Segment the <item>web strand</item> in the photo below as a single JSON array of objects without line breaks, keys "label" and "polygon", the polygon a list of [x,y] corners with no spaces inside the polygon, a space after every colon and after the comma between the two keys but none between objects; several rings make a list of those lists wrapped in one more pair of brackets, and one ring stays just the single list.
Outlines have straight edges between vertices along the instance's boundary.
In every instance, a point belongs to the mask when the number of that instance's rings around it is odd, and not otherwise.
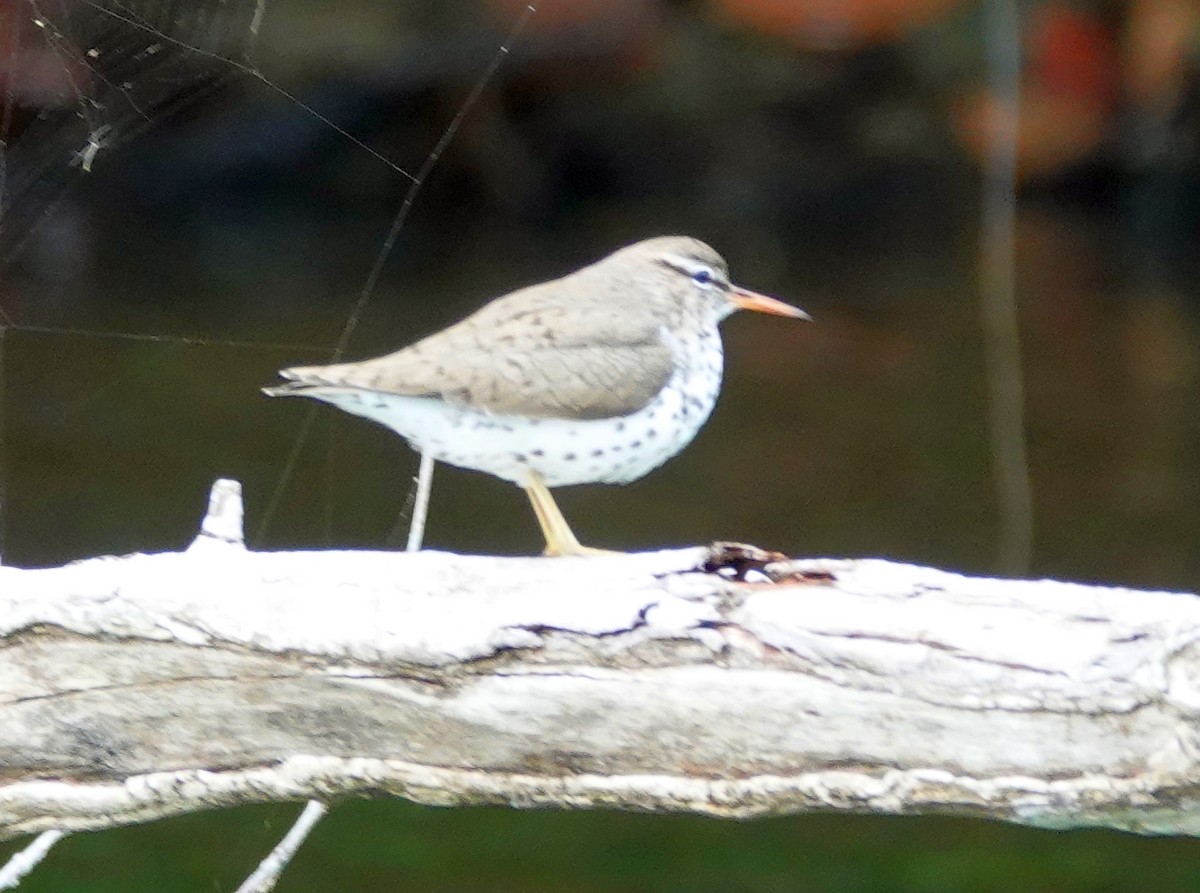
[{"label": "web strand", "polygon": [[[88,173],[99,151],[131,137],[133,132],[119,122],[121,113],[106,109],[104,100],[87,94],[79,73],[86,72],[132,113],[141,130],[152,123],[155,116],[134,97],[130,82],[123,82],[129,65],[139,64],[138,76],[144,76],[151,57],[165,56],[161,46],[173,47],[191,55],[214,62],[227,71],[249,76],[412,183],[416,177],[264,75],[249,60],[265,16],[266,0],[256,0],[241,44],[242,60],[180,38],[157,27],[123,0],[76,0],[78,6],[154,40],[154,44],[134,41],[125,36],[110,39],[113,45],[102,50],[79,29],[69,28],[70,16],[60,0],[56,12],[46,0],[26,0],[33,27],[63,80],[63,87],[74,103],[75,113],[86,129],[86,144],[76,149],[77,129],[66,128],[48,133],[50,142],[30,163],[20,167],[16,184],[11,182],[7,139],[12,129],[17,105],[18,64],[22,50],[22,26],[14,10],[6,52],[7,66],[0,65],[4,83],[0,115],[0,235],[12,200],[20,196],[22,187],[35,190],[33,216],[8,251],[0,244],[0,261],[11,260],[29,238],[55,211],[62,195],[49,195],[59,188],[38,185],[55,178],[54,171],[63,156],[72,157],[70,165]],[[144,334],[31,324],[20,321],[0,307],[0,323],[17,332],[101,338],[195,346],[218,346],[325,353],[328,347],[158,334]],[[227,43],[228,26],[214,31],[214,16],[205,16],[212,37],[205,44]],[[95,63],[112,59],[121,76],[111,77]]]},{"label": "web strand", "polygon": [[223,339],[200,336],[185,336],[173,334],[136,333],[33,325],[13,322],[0,308],[0,321],[5,329],[23,333],[68,336],[181,346],[238,348],[287,352],[323,353],[329,350],[327,346],[290,343],[280,343]]},{"label": "web strand", "polygon": [[[138,16],[125,5],[129,25],[95,0],[15,0],[5,21],[13,35],[7,58],[5,121],[0,132],[0,161],[5,167],[5,186],[0,198],[0,264],[12,261],[59,205],[71,180],[90,172],[99,153],[131,139],[171,110],[213,88],[236,72],[225,57],[175,39],[150,26],[137,27]],[[249,0],[197,0],[190,4],[151,0],[163,10],[162,19],[177,28],[188,28],[195,19],[213,45],[228,44],[231,32],[248,48],[254,40],[244,37],[261,8],[248,6]],[[25,118],[25,125],[18,143],[7,143],[15,124]],[[191,59],[191,71],[175,73],[180,57]],[[176,46],[191,47],[186,53],[167,51]],[[26,18],[17,14],[23,5],[29,11]],[[10,155],[19,145],[22,157]],[[191,15],[193,7],[207,12]],[[71,102],[71,114],[63,103]]]},{"label": "web strand", "polygon": [[[125,14],[120,14],[92,0],[80,0],[84,4],[105,15],[148,33],[158,39],[184,50],[224,63],[232,68],[253,78],[353,144],[390,168],[396,173],[413,182],[417,180],[415,176],[365,143],[321,113],[301,100],[298,96],[270,80],[251,64],[198,47],[176,38],[137,20],[122,4],[114,2],[113,5],[125,10]],[[257,6],[251,26],[252,30],[261,24],[264,5],[260,2]]]},{"label": "web strand", "polygon": [[[66,81],[75,97],[77,106],[87,122],[90,134],[100,133],[106,129],[92,118],[92,100],[85,96],[69,63],[76,60],[70,49],[62,28],[56,25],[43,11],[36,0],[27,0],[36,17],[35,24],[43,34],[48,48],[58,61]],[[113,81],[101,71],[93,66],[89,68],[90,72],[108,87],[123,97],[132,111],[147,123],[151,122],[151,115],[140,106],[132,96],[129,90]],[[67,20],[66,10],[62,10],[63,21]]]},{"label": "web strand", "polygon": [[[0,263],[10,263],[25,247],[31,235],[49,220],[63,197],[68,179],[57,170],[64,156],[78,173],[89,173],[99,153],[127,141],[164,114],[239,74],[258,82],[302,112],[411,183],[416,176],[283,87],[262,74],[251,58],[265,15],[265,0],[210,0],[206,3],[167,5],[153,23],[128,0],[72,0],[71,12],[61,0],[22,0],[29,11],[26,19],[11,13],[7,71],[0,134]],[[21,46],[23,29],[35,32],[60,81],[57,99],[73,102],[75,125],[47,126],[56,116],[43,111],[28,126],[38,130],[35,155],[14,166],[8,155],[7,138],[14,124],[13,111],[20,103],[17,67],[31,44],[27,37]],[[182,59],[192,59],[193,77],[180,77],[169,70]],[[193,41],[172,32],[193,27],[206,35]],[[75,20],[86,11],[88,24],[78,25]],[[24,208],[24,220],[12,213]],[[236,52],[227,50],[236,38]],[[13,222],[6,233],[5,218]]]}]

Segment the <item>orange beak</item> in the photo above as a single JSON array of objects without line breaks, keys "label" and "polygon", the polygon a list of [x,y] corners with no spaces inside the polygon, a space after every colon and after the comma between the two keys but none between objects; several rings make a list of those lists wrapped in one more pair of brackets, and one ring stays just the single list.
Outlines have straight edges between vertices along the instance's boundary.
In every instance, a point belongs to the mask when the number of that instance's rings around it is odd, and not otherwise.
[{"label": "orange beak", "polygon": [[811,316],[802,310],[798,308],[773,298],[747,290],[737,286],[733,286],[729,294],[729,301],[737,308],[811,321]]}]

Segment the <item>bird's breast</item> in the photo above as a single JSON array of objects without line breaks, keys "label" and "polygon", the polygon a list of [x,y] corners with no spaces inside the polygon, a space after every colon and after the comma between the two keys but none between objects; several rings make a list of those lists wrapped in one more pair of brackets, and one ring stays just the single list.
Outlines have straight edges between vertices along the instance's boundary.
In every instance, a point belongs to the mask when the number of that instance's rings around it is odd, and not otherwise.
[{"label": "bird's breast", "polygon": [[677,390],[683,396],[686,413],[683,418],[690,423],[694,422],[697,428],[706,420],[713,408],[720,390],[723,373],[723,347],[718,329],[714,326],[701,327],[691,338],[680,339],[664,327],[662,338],[671,350],[676,361],[676,370],[663,390]]}]

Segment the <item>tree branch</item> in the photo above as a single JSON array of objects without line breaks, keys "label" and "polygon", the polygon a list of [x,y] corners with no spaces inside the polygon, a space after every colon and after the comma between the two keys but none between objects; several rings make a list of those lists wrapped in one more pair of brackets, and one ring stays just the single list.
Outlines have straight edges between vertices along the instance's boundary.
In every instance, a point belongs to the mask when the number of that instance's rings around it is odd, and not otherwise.
[{"label": "tree branch", "polygon": [[974,815],[1057,828],[1097,825],[1151,833],[1200,834],[1200,602],[1193,595],[969,577],[875,560],[784,561],[733,547],[576,559],[470,557],[440,553],[248,552],[240,542],[240,497],[228,481],[218,486],[200,538],[186,552],[91,559],[51,570],[0,569],[0,836],[109,827],[202,809],[256,802],[392,794],[425,803],[604,808],[745,817],[817,810]]}]

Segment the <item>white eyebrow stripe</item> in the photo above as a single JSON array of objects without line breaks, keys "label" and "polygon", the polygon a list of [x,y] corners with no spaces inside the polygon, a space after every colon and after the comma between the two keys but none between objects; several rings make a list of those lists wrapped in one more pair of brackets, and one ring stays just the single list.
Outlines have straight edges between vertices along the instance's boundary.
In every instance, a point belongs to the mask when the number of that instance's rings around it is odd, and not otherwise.
[{"label": "white eyebrow stripe", "polygon": [[690,257],[670,253],[662,255],[662,262],[690,275],[700,270],[709,270],[713,275],[715,280],[725,283],[727,276],[726,272],[718,267]]}]

